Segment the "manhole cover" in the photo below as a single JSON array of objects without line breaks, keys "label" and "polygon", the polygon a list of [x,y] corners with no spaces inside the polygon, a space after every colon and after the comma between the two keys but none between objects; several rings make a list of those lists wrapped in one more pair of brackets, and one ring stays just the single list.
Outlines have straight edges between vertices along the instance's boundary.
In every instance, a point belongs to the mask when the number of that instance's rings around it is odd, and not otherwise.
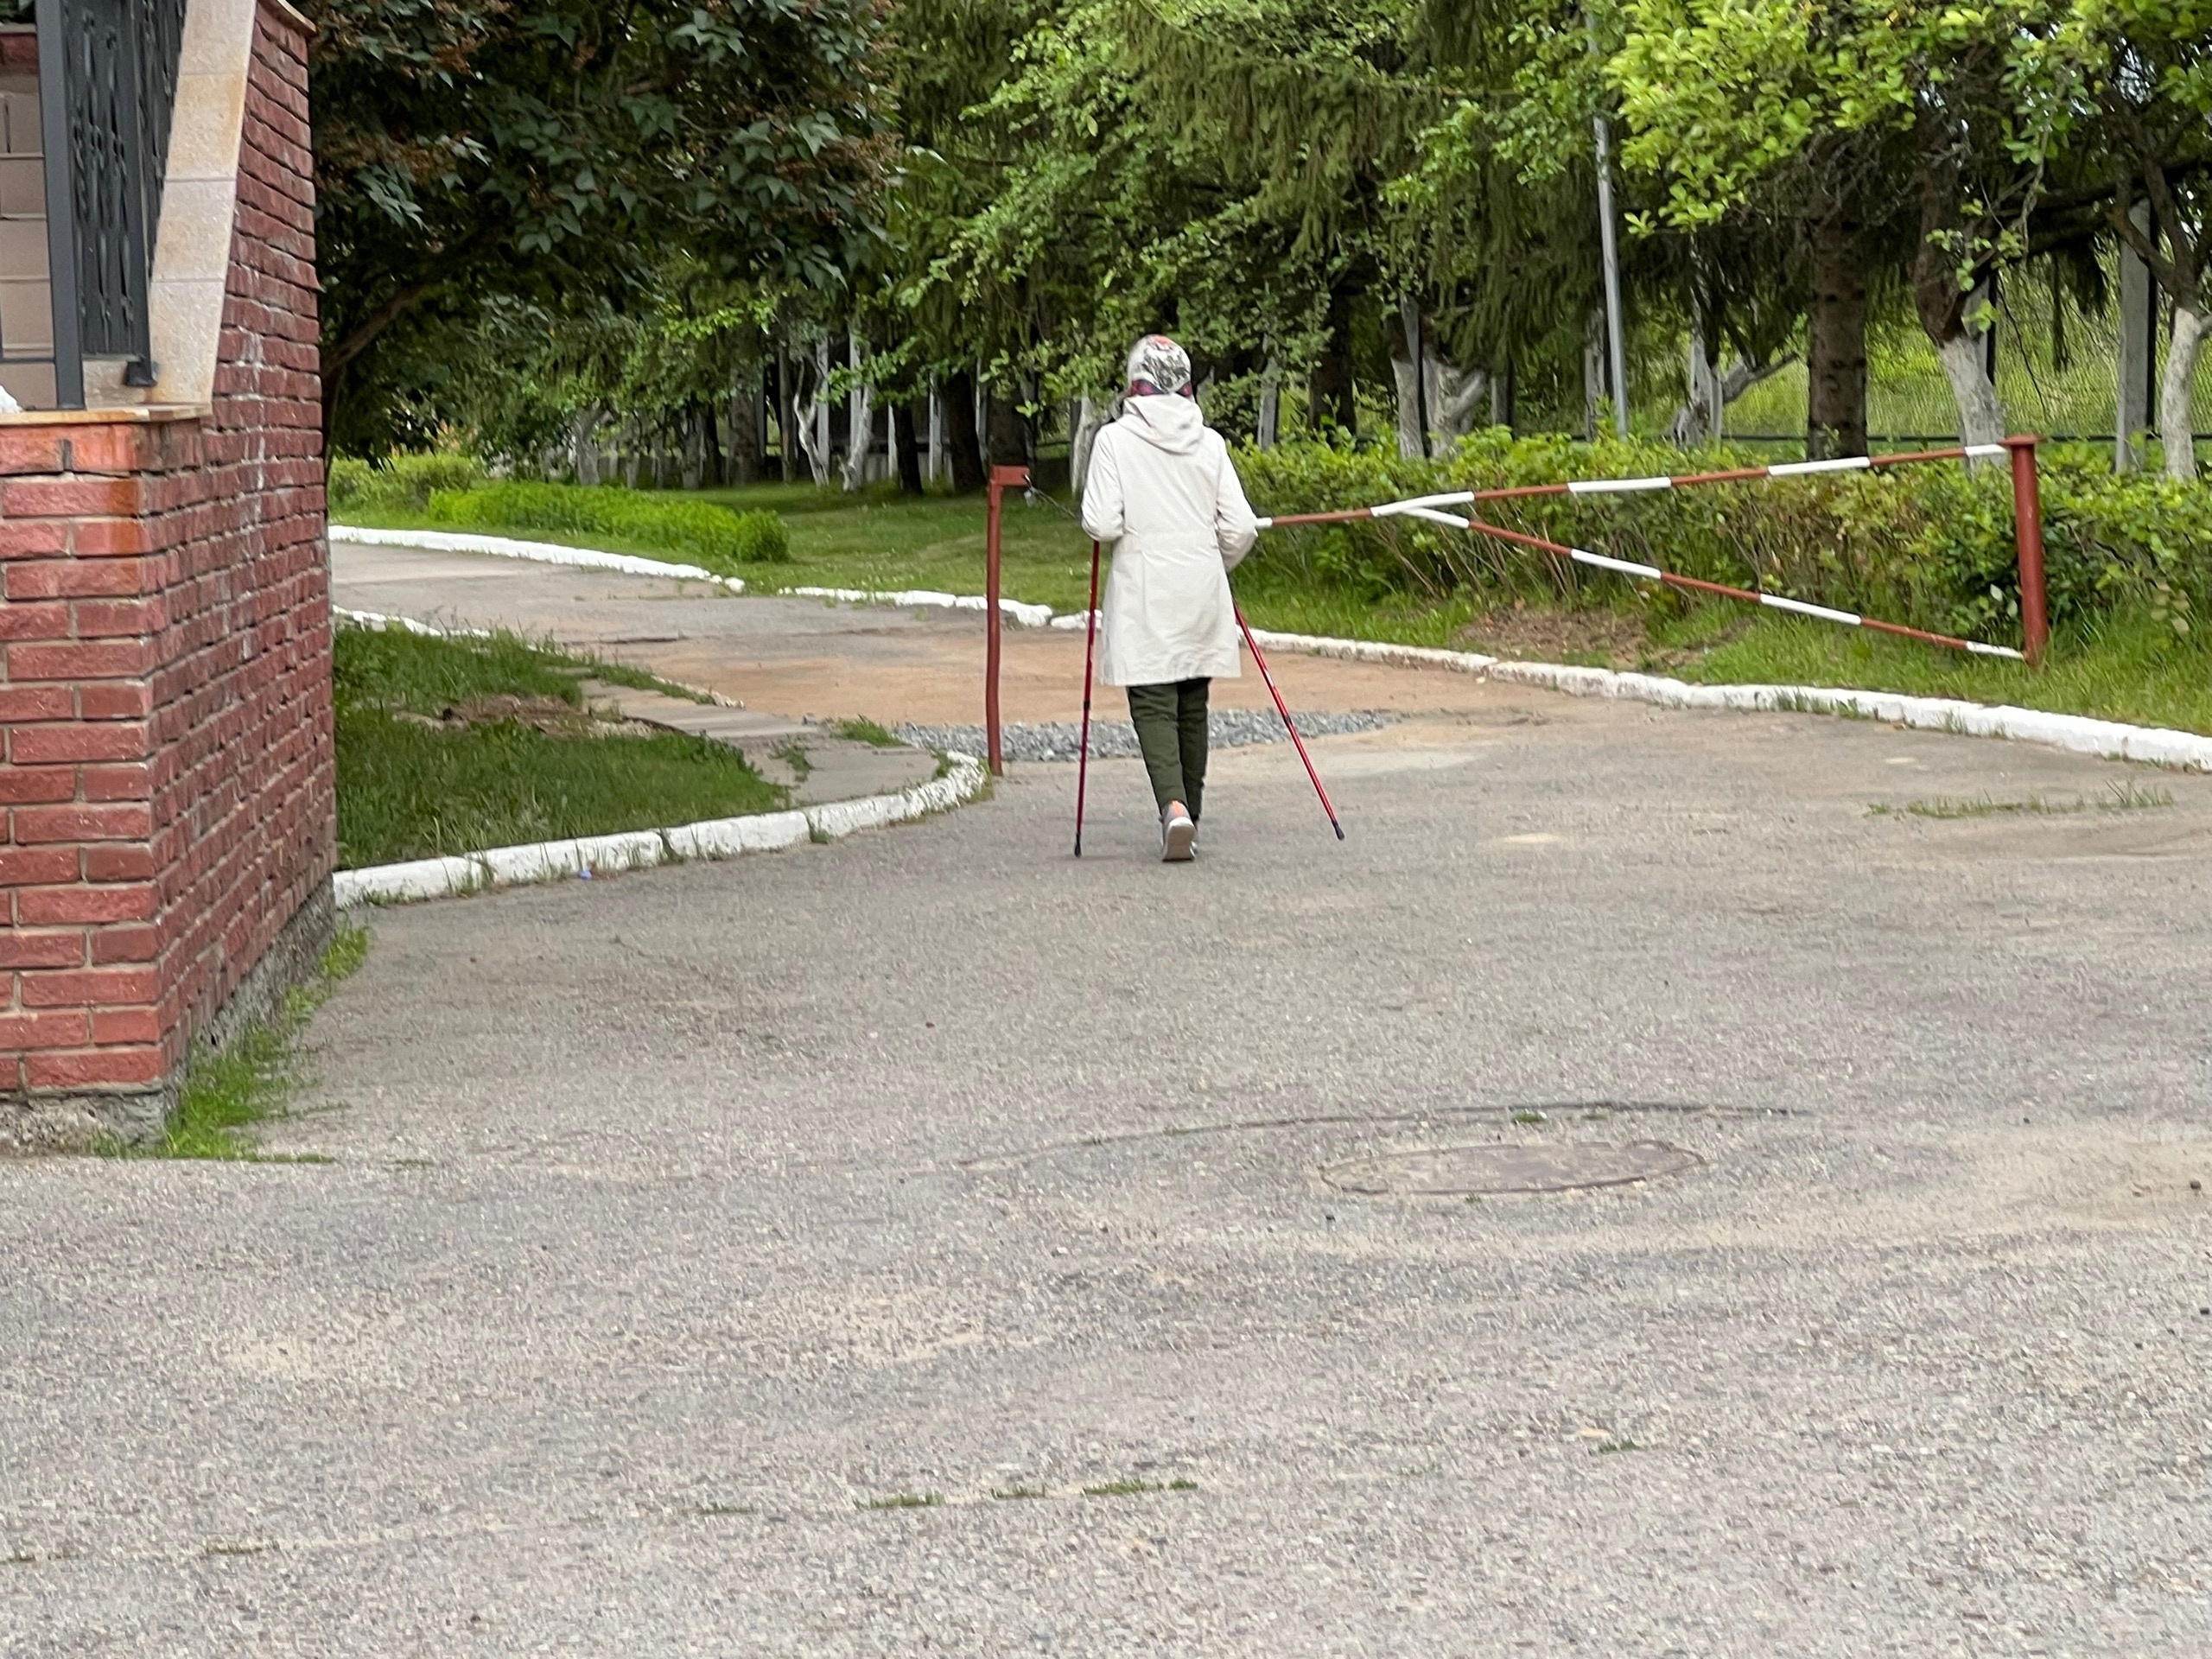
[{"label": "manhole cover", "polygon": [[1500,1145],[1433,1148],[1351,1160],[1326,1167],[1320,1173],[1325,1184],[1338,1192],[1365,1195],[1452,1195],[1478,1193],[1545,1192],[1615,1185],[1675,1174],[1701,1162],[1694,1154],[1658,1141],[1640,1141],[1620,1145],[1593,1144],[1551,1147]]}]

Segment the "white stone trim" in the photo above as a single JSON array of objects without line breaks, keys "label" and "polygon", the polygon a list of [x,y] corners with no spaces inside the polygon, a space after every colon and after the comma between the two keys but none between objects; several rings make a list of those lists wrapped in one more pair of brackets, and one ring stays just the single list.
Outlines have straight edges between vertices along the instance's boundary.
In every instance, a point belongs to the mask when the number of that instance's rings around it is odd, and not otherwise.
[{"label": "white stone trim", "polygon": [[1640,701],[1669,708],[1821,713],[1853,716],[1907,728],[2036,743],[2072,753],[2197,771],[2212,771],[2212,736],[2021,708],[1853,689],[1764,684],[1697,684],[1657,676],[1502,659],[1473,653],[1255,631],[1263,646],[1363,661],[1447,668],[1576,696]]},{"label": "white stone trim", "polygon": [[331,523],[327,531],[329,541],[409,550],[478,554],[575,567],[609,569],[633,575],[700,581],[741,593],[747,589],[743,579],[718,575],[696,565],[551,543],[480,534],[413,530],[382,530]]},{"label": "white stone trim", "polygon": [[506,886],[639,869],[677,860],[714,859],[785,849],[815,839],[835,840],[863,830],[913,820],[959,806],[982,792],[988,773],[977,758],[955,753],[948,774],[898,792],[779,812],[702,822],[672,828],[502,848],[480,853],[338,872],[333,879],[336,901],[340,907],[436,899]]},{"label": "white stone trim", "polygon": [[150,390],[120,391],[126,402],[201,406],[212,404],[234,227],[245,103],[259,13],[258,0],[190,0],[185,17],[160,221],[149,290],[149,344],[159,378]]},{"label": "white stone trim", "polygon": [[[928,607],[987,611],[990,603],[985,595],[959,595],[932,590],[880,591],[803,586],[775,591],[783,595],[815,598],[845,603],[883,605],[899,607]],[[1053,621],[1054,614],[1050,607],[1002,598],[999,601],[1001,615],[1023,626],[1046,626]]]}]

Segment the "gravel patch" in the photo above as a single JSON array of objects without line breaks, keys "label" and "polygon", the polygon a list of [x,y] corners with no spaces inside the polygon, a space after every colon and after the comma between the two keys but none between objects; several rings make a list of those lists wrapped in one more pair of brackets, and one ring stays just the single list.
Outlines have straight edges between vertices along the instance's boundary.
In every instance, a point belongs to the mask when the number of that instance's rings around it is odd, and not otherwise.
[{"label": "gravel patch", "polygon": [[[1012,723],[1001,728],[1002,750],[1007,759],[1020,761],[1077,760],[1082,730],[1076,721],[1034,724]],[[1210,711],[1210,745],[1216,749],[1287,741],[1287,733],[1281,717],[1272,710],[1216,709]],[[929,726],[908,724],[895,728],[904,741],[925,748],[980,754],[984,752],[988,735],[981,725]],[[1335,714],[1300,715],[1300,734],[1309,738],[1377,730],[1400,718],[1389,711],[1363,710]],[[1090,733],[1091,754],[1099,758],[1133,757],[1140,753],[1133,726],[1126,720],[1093,720]]]}]

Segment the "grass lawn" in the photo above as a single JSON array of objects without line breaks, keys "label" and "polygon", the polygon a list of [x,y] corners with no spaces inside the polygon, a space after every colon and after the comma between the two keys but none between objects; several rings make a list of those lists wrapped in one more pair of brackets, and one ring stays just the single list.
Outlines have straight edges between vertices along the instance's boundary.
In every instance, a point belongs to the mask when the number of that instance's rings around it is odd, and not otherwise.
[{"label": "grass lawn", "polygon": [[588,677],[671,690],[648,676],[543,650],[507,635],[487,640],[449,639],[346,626],[337,632],[335,672],[340,865],[347,868],[544,840],[647,829],[781,808],[786,791],[759,778],[736,750],[716,741],[664,731],[640,736],[587,709],[579,683]]},{"label": "grass lawn", "polygon": [[[1268,563],[1265,537],[1235,584],[1248,619],[1259,627],[1638,669],[1710,683],[1778,683],[1859,687],[2024,706],[2212,733],[2212,652],[2178,639],[2147,619],[2113,617],[2091,632],[2061,632],[2042,671],[1717,603],[1644,625],[1642,617],[1666,615],[1663,606],[1646,610],[1624,594],[1618,608],[1559,613],[1553,638],[1525,645],[1492,636],[1468,600],[1367,599],[1346,591],[1307,588]],[[982,496],[907,498],[884,486],[856,495],[805,485],[769,485],[699,493],[732,509],[772,508],[790,524],[791,563],[747,569],[755,591],[803,586],[981,593],[984,584],[984,503]],[[1077,612],[1088,598],[1089,541],[1060,510],[1008,497],[1004,532],[1004,585],[1007,596]],[[667,558],[666,550],[605,539],[586,543]],[[385,514],[373,523],[430,527],[427,518]]]}]

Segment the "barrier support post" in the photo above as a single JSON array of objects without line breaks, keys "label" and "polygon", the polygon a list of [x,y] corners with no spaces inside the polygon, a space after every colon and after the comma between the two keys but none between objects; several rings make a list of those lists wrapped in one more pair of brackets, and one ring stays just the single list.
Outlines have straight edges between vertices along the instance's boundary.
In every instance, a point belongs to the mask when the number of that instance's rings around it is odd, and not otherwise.
[{"label": "barrier support post", "polygon": [[1001,651],[1001,532],[1003,497],[1007,489],[1027,489],[1030,483],[1030,469],[1022,466],[993,466],[988,480],[987,553],[987,647],[985,709],[988,766],[992,776],[1003,776],[1000,702]]},{"label": "barrier support post", "polygon": [[2040,438],[2031,435],[2005,438],[2003,442],[2009,451],[2013,489],[2024,656],[2031,665],[2040,666],[2050,639],[2037,449]]}]

